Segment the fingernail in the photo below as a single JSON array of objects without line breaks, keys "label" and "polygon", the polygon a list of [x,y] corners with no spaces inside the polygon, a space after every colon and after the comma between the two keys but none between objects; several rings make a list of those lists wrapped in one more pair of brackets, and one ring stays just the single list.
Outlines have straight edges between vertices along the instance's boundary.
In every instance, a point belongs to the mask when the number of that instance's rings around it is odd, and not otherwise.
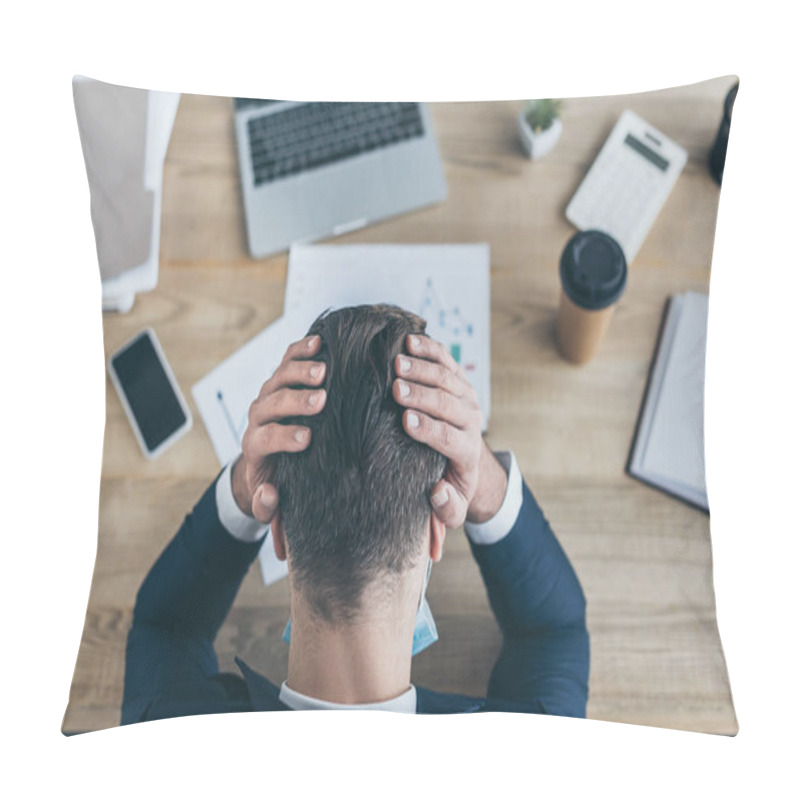
[{"label": "fingernail", "polygon": [[411,363],[409,359],[400,356],[399,361],[399,368],[401,373],[408,373],[411,367]]},{"label": "fingernail", "polygon": [[410,342],[412,346],[412,347],[416,348],[420,345],[420,340],[418,336],[412,335],[410,338]]},{"label": "fingernail", "polygon": [[316,378],[319,376],[321,369],[321,365],[315,365],[310,368],[309,374],[310,373],[310,378]]},{"label": "fingernail", "polygon": [[448,502],[448,493],[446,488],[442,488],[439,492],[435,493],[432,497],[432,501],[435,507],[441,507]]},{"label": "fingernail", "polygon": [[407,416],[407,423],[409,428],[415,429],[419,427],[419,418],[417,414],[413,413],[409,413]]},{"label": "fingernail", "polygon": [[401,397],[408,397],[410,394],[410,388],[408,384],[402,381],[398,381],[398,385],[399,391]]},{"label": "fingernail", "polygon": [[266,508],[272,508],[274,504],[272,501],[272,497],[264,491],[262,491],[259,496],[260,504]]},{"label": "fingernail", "polygon": [[312,406],[316,405],[319,399],[320,393],[318,392],[314,392],[309,395],[308,400],[309,405]]},{"label": "fingernail", "polygon": [[295,432],[294,437],[298,443],[302,443],[307,440],[309,431],[306,429],[300,429]]},{"label": "fingernail", "polygon": [[313,349],[317,342],[318,337],[317,336],[313,336],[309,339],[308,344],[308,349]]}]

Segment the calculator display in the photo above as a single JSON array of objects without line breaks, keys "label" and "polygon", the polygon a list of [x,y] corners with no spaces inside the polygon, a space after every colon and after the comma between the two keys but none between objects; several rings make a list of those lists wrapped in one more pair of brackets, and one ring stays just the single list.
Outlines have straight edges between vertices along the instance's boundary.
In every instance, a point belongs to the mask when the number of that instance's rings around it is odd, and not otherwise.
[{"label": "calculator display", "polygon": [[669,162],[637,138],[630,134],[627,134],[624,143],[630,147],[661,170],[666,171],[669,166]]}]

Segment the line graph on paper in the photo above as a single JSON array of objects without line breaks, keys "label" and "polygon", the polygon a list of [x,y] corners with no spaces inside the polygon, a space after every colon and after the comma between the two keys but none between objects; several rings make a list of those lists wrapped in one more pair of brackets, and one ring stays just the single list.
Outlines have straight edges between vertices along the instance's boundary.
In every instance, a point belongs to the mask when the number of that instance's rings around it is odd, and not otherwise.
[{"label": "line graph on paper", "polygon": [[431,337],[447,345],[454,360],[468,373],[474,373],[476,369],[475,338],[475,328],[472,322],[464,317],[459,305],[447,305],[442,302],[432,278],[428,277],[425,282],[425,287],[417,313],[428,322],[427,332]]}]

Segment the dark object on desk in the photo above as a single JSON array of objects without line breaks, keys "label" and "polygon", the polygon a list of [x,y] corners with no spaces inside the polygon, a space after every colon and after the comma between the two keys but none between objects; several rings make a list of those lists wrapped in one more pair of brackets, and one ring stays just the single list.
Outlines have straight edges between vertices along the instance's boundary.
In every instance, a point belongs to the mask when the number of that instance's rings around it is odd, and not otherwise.
[{"label": "dark object on desk", "polygon": [[576,233],[568,242],[562,254],[560,264],[561,292],[557,326],[559,347],[564,358],[576,364],[585,363],[594,355],[605,333],[616,305],[626,286],[627,266],[625,256],[618,242],[608,234],[595,230]]},{"label": "dark object on desk", "polygon": [[681,499],[705,511],[709,510],[705,478],[704,435],[704,390],[708,295],[694,292],[686,292],[667,301],[631,448],[626,469],[629,475]]},{"label": "dark object on desk", "polygon": [[110,356],[108,363],[109,376],[118,393],[124,410],[143,453],[149,459],[153,459],[192,427],[192,416],[161,346],[153,330],[148,328],[126,343]]},{"label": "dark object on desk", "polygon": [[717,183],[721,185],[725,164],[733,107],[738,91],[739,85],[738,81],[729,91],[724,102],[724,112],[715,142],[710,153],[708,162],[710,171]]}]

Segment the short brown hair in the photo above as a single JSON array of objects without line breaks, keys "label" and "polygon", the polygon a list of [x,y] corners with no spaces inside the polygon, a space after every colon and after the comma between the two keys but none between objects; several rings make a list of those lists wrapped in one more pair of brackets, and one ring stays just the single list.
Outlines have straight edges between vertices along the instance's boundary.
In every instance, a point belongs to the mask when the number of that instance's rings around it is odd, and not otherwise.
[{"label": "short brown hair", "polygon": [[321,315],[307,332],[322,337],[318,359],[326,363],[327,402],[320,414],[291,421],[311,427],[311,445],[302,453],[278,454],[271,459],[294,579],[314,613],[332,625],[351,619],[358,612],[364,587],[378,577],[396,575],[412,567],[431,511],[429,496],[433,486],[444,475],[445,458],[432,449],[411,439],[402,428],[402,409],[393,398],[394,358],[403,350],[407,334],[424,334],[425,321],[416,315],[389,304],[346,308]]}]

